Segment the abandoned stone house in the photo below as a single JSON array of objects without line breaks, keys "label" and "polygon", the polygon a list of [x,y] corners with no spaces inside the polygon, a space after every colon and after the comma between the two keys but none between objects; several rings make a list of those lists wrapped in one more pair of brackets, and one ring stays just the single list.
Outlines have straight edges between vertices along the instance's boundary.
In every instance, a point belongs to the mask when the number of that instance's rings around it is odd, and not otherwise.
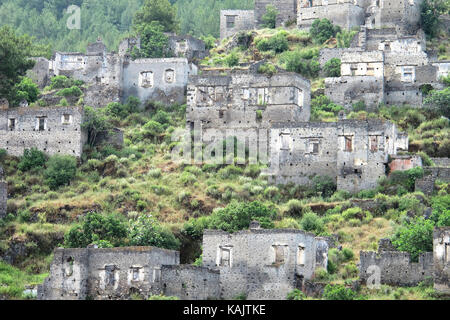
[{"label": "abandoned stone house", "polygon": [[303,280],[311,279],[315,272],[316,267],[327,268],[328,243],[323,239],[316,238],[313,234],[298,230],[282,229],[267,230],[262,228],[256,223],[248,230],[236,232],[232,234],[226,232],[214,230],[205,230],[203,238],[203,266],[220,271],[221,297],[225,299],[232,299],[244,293],[248,299],[286,299],[287,294],[296,288],[302,288]]},{"label": "abandoned stone house", "polygon": [[223,70],[219,73],[213,70],[204,69],[201,75],[189,77],[186,117],[188,126],[194,123],[201,123],[202,131],[206,134],[211,130],[268,128],[272,122],[293,122],[310,121],[310,81],[297,74],[286,72],[281,72],[272,76],[256,73],[253,66],[246,69]]},{"label": "abandoned stone house", "polygon": [[351,193],[356,193],[362,190],[375,188],[378,180],[386,175],[389,156],[396,155],[399,150],[408,150],[408,140],[404,135],[399,133],[395,125],[391,122],[378,120],[341,120],[337,122],[327,123],[328,122],[283,123],[273,124],[270,130],[270,165],[267,172],[271,181],[278,184],[284,184],[291,182],[298,184],[308,184],[315,175],[325,175],[333,178],[337,184],[338,190],[345,190]]},{"label": "abandoned stone house", "polygon": [[81,126],[83,119],[83,107],[49,107],[39,108],[19,107],[17,108],[5,108],[0,110],[0,149],[6,150],[8,154],[15,156],[22,156],[25,149],[36,148],[50,155],[60,154],[71,155],[77,157],[81,156],[84,144],[86,141],[86,135]]},{"label": "abandoned stone house", "polygon": [[438,293],[450,294],[450,227],[442,227],[440,228],[435,228],[433,235],[433,252],[427,252],[420,254],[418,262],[412,262],[409,253],[396,251],[388,239],[382,239],[380,242],[378,252],[366,252],[362,251],[360,254],[360,280],[365,284],[376,284],[377,279],[379,284],[385,284],[397,286],[416,286],[421,282],[434,280],[434,287]]},{"label": "abandoned stone house", "polygon": [[136,39],[124,39],[119,46],[119,54],[114,52],[108,53],[104,44],[99,40],[95,43],[88,45],[86,54],[74,52],[56,52],[53,59],[49,61],[42,58],[37,59],[37,63],[29,73],[41,86],[46,85],[52,76],[63,75],[83,81],[89,85],[84,97],[84,104],[100,108],[110,102],[124,102],[131,96],[136,96],[143,102],[150,100],[159,101],[166,104],[184,103],[188,76],[197,73],[197,67],[189,61],[203,57],[206,53],[203,41],[189,37],[180,37],[173,35],[169,37],[169,45],[173,50],[177,57],[160,59],[131,59],[130,50],[136,46],[140,47],[140,41]]},{"label": "abandoned stone house", "polygon": [[92,248],[74,249],[55,249],[49,276],[38,289],[38,299],[46,300],[119,299],[129,299],[134,293],[146,297],[161,293],[167,296],[176,296],[184,300],[229,299],[244,293],[251,299],[285,299],[287,294],[297,287],[301,288],[302,280],[312,278],[316,267],[327,268],[328,245],[326,239],[315,238],[313,234],[291,229],[266,230],[260,229],[258,223],[252,223],[251,229],[231,234],[219,231],[205,230],[203,242],[203,267],[188,265],[180,265],[179,252],[151,247],[138,247],[103,249]]},{"label": "abandoned stone house", "polygon": [[4,174],[3,169],[0,165],[0,220],[6,217],[7,209],[7,184],[5,180],[4,179]]}]

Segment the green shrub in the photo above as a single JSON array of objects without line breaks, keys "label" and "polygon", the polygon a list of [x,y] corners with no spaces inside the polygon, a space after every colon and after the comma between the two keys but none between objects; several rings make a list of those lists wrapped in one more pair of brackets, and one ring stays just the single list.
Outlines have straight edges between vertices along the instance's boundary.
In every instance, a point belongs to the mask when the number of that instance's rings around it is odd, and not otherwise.
[{"label": "green shrub", "polygon": [[34,169],[40,169],[44,167],[46,161],[46,157],[44,153],[35,148],[30,148],[32,149],[25,149],[20,161],[18,165],[19,170],[24,171],[28,171]]},{"label": "green shrub", "polygon": [[69,184],[71,180],[75,177],[76,174],[77,162],[75,157],[65,155],[63,156],[56,155],[51,157],[47,163],[47,168],[44,172],[45,181],[48,186],[52,189],[56,189],[61,186]]},{"label": "green shrub", "polygon": [[84,248],[90,244],[102,240],[107,241],[114,246],[119,246],[123,244],[127,234],[127,229],[124,223],[114,215],[104,215],[94,212],[89,212],[83,219],[81,224],[73,226],[64,236],[64,246],[71,248]]},{"label": "green shrub", "polygon": [[287,204],[287,208],[286,212],[289,216],[296,217],[301,217],[303,214],[303,207],[302,202],[296,199],[290,199]]},{"label": "green shrub", "polygon": [[228,232],[235,232],[249,227],[251,221],[255,220],[259,221],[262,227],[267,229],[275,227],[272,220],[276,217],[276,212],[272,209],[270,209],[261,203],[256,201],[248,203],[243,203],[234,201],[224,208],[216,208],[210,216],[209,227],[213,229],[221,229]]},{"label": "green shrub", "polygon": [[337,189],[337,185],[336,184],[332,178],[327,176],[315,176],[312,181],[316,192],[320,193],[324,197],[331,197],[336,190]]},{"label": "green shrub", "polygon": [[341,29],[339,26],[335,26],[327,19],[316,19],[313,23],[311,27],[310,32],[312,38],[314,42],[318,44],[322,44],[329,39],[336,36],[337,33],[341,31]]},{"label": "green shrub", "polygon": [[262,23],[262,27],[274,29],[276,26],[276,20],[279,13],[276,8],[272,5],[271,6],[270,4],[266,6],[266,12],[262,15],[261,19]]},{"label": "green shrub", "polygon": [[340,77],[341,75],[341,60],[337,58],[333,58],[328,61],[325,64],[323,68],[323,71],[327,77]]},{"label": "green shrub", "polygon": [[288,50],[289,49],[289,45],[285,31],[279,31],[268,39],[262,38],[257,39],[255,42],[256,48],[260,51],[272,51],[276,53],[281,53]]},{"label": "green shrub", "polygon": [[76,86],[71,86],[73,87],[62,89],[56,93],[56,95],[66,97],[80,97],[83,93],[80,88]]},{"label": "green shrub", "polygon": [[288,294],[286,299],[289,300],[304,300],[306,299],[306,295],[301,291],[299,289],[295,289],[289,293]]},{"label": "green shrub", "polygon": [[180,243],[178,239],[176,239],[172,232],[161,226],[152,216],[146,215],[140,215],[136,221],[130,221],[130,224],[128,232],[128,239],[130,240],[130,244],[134,246],[152,246],[169,249],[178,250],[180,246]]},{"label": "green shrub", "polygon": [[[258,73],[265,74],[269,76],[271,76],[278,72],[277,71],[276,67],[273,64],[267,63],[260,65],[258,69]],[[259,109],[258,111],[260,111]]]},{"label": "green shrub", "polygon": [[40,92],[38,87],[30,78],[26,77],[22,77],[22,78],[21,82],[16,85],[15,88],[16,93],[14,94],[16,95],[14,104],[17,105],[23,100],[25,100],[29,103],[32,103],[36,101]]},{"label": "green shrub", "polygon": [[310,232],[314,232],[315,234],[319,234],[323,232],[324,230],[324,225],[323,221],[317,214],[312,212],[308,212],[307,214],[306,212],[300,222],[301,228],[306,231]]},{"label": "green shrub", "polygon": [[354,300],[357,298],[357,294],[352,290],[351,289],[341,285],[332,285],[328,284],[325,288],[323,294],[323,298],[327,300]]},{"label": "green shrub", "polygon": [[419,217],[410,222],[405,222],[405,224],[398,229],[394,236],[392,240],[393,245],[400,251],[410,252],[411,257],[412,261],[417,261],[420,254],[424,252],[429,252],[433,250],[433,238],[434,222],[431,220],[426,220],[422,217]]}]

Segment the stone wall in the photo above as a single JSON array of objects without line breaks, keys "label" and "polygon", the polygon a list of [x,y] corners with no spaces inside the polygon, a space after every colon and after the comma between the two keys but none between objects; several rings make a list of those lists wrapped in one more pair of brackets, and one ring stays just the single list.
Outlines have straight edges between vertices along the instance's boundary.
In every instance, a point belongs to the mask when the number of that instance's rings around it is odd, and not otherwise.
[{"label": "stone wall", "polygon": [[280,26],[287,22],[293,21],[295,22],[297,10],[297,0],[255,0],[255,15],[256,25],[259,26],[262,24],[262,16],[266,13],[266,9],[267,5],[271,5],[275,7],[278,11],[278,15],[276,21],[276,27]]},{"label": "stone wall", "polygon": [[199,267],[188,265],[173,265],[171,266],[162,266],[161,271],[161,281],[162,293],[166,296],[176,296],[183,300],[219,300],[221,295],[220,282],[220,271],[203,267]]},{"label": "stone wall", "polygon": [[7,209],[7,184],[4,180],[4,176],[3,169],[0,165],[0,220],[6,217]]},{"label": "stone wall", "polygon": [[197,61],[205,58],[208,53],[205,47],[205,43],[201,40],[195,38],[189,35],[185,36],[169,35],[169,46],[170,50],[174,53],[175,57],[184,58],[188,59],[189,62]]},{"label": "stone wall", "polygon": [[312,279],[316,265],[316,250],[317,242],[314,235],[300,230],[280,229],[267,230],[255,228],[230,234],[219,230],[205,230],[203,238],[203,266],[220,270],[220,278],[222,289],[222,299],[232,299],[239,295],[244,294],[250,299],[286,299],[287,294],[295,288],[300,287],[303,279]]},{"label": "stone wall", "polygon": [[421,157],[417,156],[391,156],[391,161],[389,164],[390,172],[399,171],[403,171],[412,169],[416,167],[422,167],[422,161]]},{"label": "stone wall", "polygon": [[101,300],[124,299],[129,299],[131,295],[137,294],[146,298],[153,294],[161,294],[161,265],[179,265],[179,252],[151,247],[131,247],[125,248],[98,249],[94,248],[74,249],[55,249],[53,261],[50,268],[50,275],[38,289],[38,300],[74,300],[97,299]]},{"label": "stone wall", "polygon": [[385,246],[380,246],[378,252],[360,252],[360,278],[364,285],[366,284],[370,277],[379,271],[381,284],[384,284],[396,286],[416,286],[421,282],[433,277],[434,266],[433,265],[433,253],[429,252],[421,254],[418,262],[411,262],[410,254],[405,252],[391,251],[393,247],[384,245]]},{"label": "stone wall", "polygon": [[297,24],[300,29],[309,29],[314,21],[314,20],[326,18],[336,25],[348,30],[352,29],[354,27],[358,27],[364,24],[365,16],[364,8],[354,4],[354,0],[343,0],[345,1],[329,0],[326,5],[321,1],[312,1],[312,7],[309,0],[299,0],[299,4],[297,20]]},{"label": "stone wall", "polygon": [[273,124],[270,133],[270,166],[268,172],[271,182],[284,184],[290,182],[298,184],[310,184],[312,178],[316,175],[325,175],[335,179],[339,190],[346,190],[350,192],[358,192],[365,189],[370,189],[375,187],[378,179],[385,176],[385,166],[388,160],[388,155],[395,155],[397,151],[397,141],[398,133],[394,123],[372,120],[368,121],[344,120],[335,123],[313,122],[286,124],[288,123]]},{"label": "stone wall", "polygon": [[51,107],[37,108],[19,107],[0,110],[0,149],[4,149],[11,155],[18,156],[22,156],[25,149],[30,149],[34,147],[50,155],[59,154],[65,154],[80,157],[86,138],[85,134],[81,127],[83,116],[83,107]]},{"label": "stone wall", "polygon": [[124,103],[129,96],[134,96],[138,98],[143,102],[148,101],[157,101],[165,104],[184,103],[185,99],[186,87],[189,76],[197,74],[197,68],[193,65],[189,64],[187,58],[164,58],[162,59],[141,59],[131,60],[124,62],[122,80],[122,99]]},{"label": "stone wall", "polygon": [[254,10],[221,10],[220,15],[220,38],[221,40],[232,36],[241,31],[246,31],[251,30],[255,28],[255,17]]},{"label": "stone wall", "polygon": [[450,167],[450,158],[431,158],[435,165],[439,167]]},{"label": "stone wall", "polygon": [[445,294],[450,294],[450,227],[443,227],[441,228],[435,228],[433,236],[434,266],[434,287],[437,292]]},{"label": "stone wall", "polygon": [[415,190],[420,191],[427,195],[431,195],[433,193],[436,180],[440,180],[448,182],[450,181],[450,167],[424,167],[424,177],[421,179],[417,179],[415,183]]}]

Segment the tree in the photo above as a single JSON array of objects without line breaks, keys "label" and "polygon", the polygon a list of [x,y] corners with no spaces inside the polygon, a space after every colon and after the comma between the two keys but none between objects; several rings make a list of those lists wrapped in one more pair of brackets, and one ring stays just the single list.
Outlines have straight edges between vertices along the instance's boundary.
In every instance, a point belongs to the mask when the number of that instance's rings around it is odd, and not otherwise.
[{"label": "tree", "polygon": [[273,224],[272,220],[276,217],[276,212],[257,201],[249,203],[243,203],[232,201],[227,207],[214,210],[214,211],[210,217],[209,228],[217,229],[221,229],[225,231],[232,232],[248,228],[252,220],[258,220],[263,228],[273,228]]},{"label": "tree", "polygon": [[313,23],[311,27],[310,32],[312,38],[314,42],[318,44],[322,44],[329,39],[336,36],[337,33],[341,31],[341,27],[333,25],[328,19],[324,18],[325,19],[316,19]]},{"label": "tree", "polygon": [[15,95],[13,105],[18,105],[21,101],[26,100],[28,103],[32,103],[36,101],[40,92],[38,87],[30,78],[26,77],[22,77],[21,81],[14,87]]},{"label": "tree", "polygon": [[434,222],[431,220],[427,220],[422,217],[419,217],[411,222],[407,223],[398,230],[394,236],[392,240],[393,245],[400,251],[404,251],[410,253],[412,261],[418,261],[418,258],[421,253],[433,251],[433,238]]},{"label": "tree", "polygon": [[276,26],[276,20],[279,13],[274,6],[269,4],[269,5],[266,6],[266,13],[262,16],[261,21],[262,19],[262,26],[268,28],[274,29]]},{"label": "tree", "polygon": [[45,181],[48,186],[52,189],[56,189],[61,186],[69,184],[71,180],[75,177],[76,173],[77,166],[77,162],[75,158],[71,156],[64,155],[64,156],[56,155],[51,157],[47,163],[47,168],[44,172]]},{"label": "tree", "polygon": [[145,0],[143,7],[137,12],[134,18],[133,23],[136,30],[139,31],[145,28],[145,26],[150,24],[153,22],[157,22],[163,26],[163,32],[177,32],[179,29],[179,23],[177,19],[177,12],[176,7],[171,5],[171,3],[167,0]]},{"label": "tree", "polygon": [[448,13],[449,7],[449,0],[424,0],[421,5],[421,21],[422,27],[425,33],[432,38],[436,36],[439,29],[440,20],[439,19],[440,15],[444,13]]},{"label": "tree", "polygon": [[162,227],[152,216],[148,215],[140,215],[136,221],[131,221],[129,226],[128,237],[130,240],[130,244],[134,246],[152,246],[169,249],[178,250],[180,246],[180,243],[178,239],[176,239],[172,232]]},{"label": "tree", "polygon": [[172,56],[172,55],[168,47],[168,37],[164,33],[164,28],[158,21],[153,21],[150,23],[142,26],[139,30],[139,35],[141,40],[141,44],[140,48],[133,48],[132,53],[132,59],[141,58],[157,58],[168,57]]},{"label": "tree", "polygon": [[425,100],[424,102],[424,106],[429,109],[438,114],[442,115],[447,118],[450,118],[450,87],[448,87],[439,91],[435,90],[431,91],[431,92]]},{"label": "tree", "polygon": [[323,68],[323,70],[326,76],[329,77],[340,77],[341,75],[341,60],[337,58],[333,58],[328,61],[325,64]]},{"label": "tree", "polygon": [[90,212],[83,218],[82,223],[71,228],[64,236],[64,243],[65,247],[74,248],[84,248],[90,244],[94,243],[99,244],[103,247],[118,246],[123,245],[125,239],[127,235],[127,225],[114,215],[104,215],[94,212]]},{"label": "tree", "polygon": [[350,31],[342,30],[342,31],[337,33],[336,37],[337,41],[337,44],[338,48],[349,48],[354,37],[358,32],[356,31]]},{"label": "tree", "polygon": [[111,124],[107,120],[107,118],[102,110],[98,110],[88,106],[86,106],[84,112],[84,119],[82,125],[81,123],[81,128],[87,132],[87,141],[88,145],[93,146],[97,143],[97,137],[99,133],[107,131],[111,128]]},{"label": "tree", "polygon": [[41,169],[44,167],[46,160],[45,154],[41,151],[35,148],[30,148],[32,149],[25,149],[23,155],[20,162],[19,161],[18,168],[22,171],[26,171],[34,169]]},{"label": "tree", "polygon": [[13,30],[9,26],[5,26],[0,29],[0,98],[6,98],[12,106],[17,100],[17,85],[22,81],[21,77],[25,75],[26,71],[34,66],[34,61],[29,59],[31,52],[32,44],[31,39],[27,36],[17,36]]}]

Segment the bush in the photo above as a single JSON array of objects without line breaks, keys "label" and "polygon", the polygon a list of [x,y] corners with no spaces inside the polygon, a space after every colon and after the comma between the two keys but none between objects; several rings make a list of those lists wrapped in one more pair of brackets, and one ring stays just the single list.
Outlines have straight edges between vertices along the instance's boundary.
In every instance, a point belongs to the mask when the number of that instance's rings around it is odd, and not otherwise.
[{"label": "bush", "polygon": [[341,60],[337,58],[333,58],[326,62],[323,68],[323,71],[327,77],[340,77],[341,75]]},{"label": "bush", "polygon": [[357,294],[352,290],[351,289],[341,285],[332,285],[328,284],[324,289],[323,298],[327,300],[354,300],[357,298]]},{"label": "bush", "polygon": [[107,241],[114,246],[119,246],[123,244],[127,234],[127,229],[124,223],[114,215],[104,215],[94,212],[89,212],[83,219],[82,224],[73,226],[64,236],[64,246],[71,248],[84,248],[90,244],[101,241]]},{"label": "bush", "polygon": [[71,79],[63,75],[59,75],[52,78],[51,77],[50,89],[60,89],[69,88],[73,86],[79,86],[83,84],[83,82],[84,81]]},{"label": "bush", "polygon": [[215,209],[210,217],[209,228],[216,229],[221,229],[228,232],[234,232],[249,228],[250,222],[254,220],[260,221],[261,227],[268,229],[275,227],[272,220],[277,216],[275,211],[256,201],[248,203],[244,203],[233,201],[227,207]]},{"label": "bush", "polygon": [[272,51],[276,53],[281,53],[288,50],[289,48],[289,44],[287,39],[286,32],[282,31],[280,31],[268,39],[262,38],[256,40],[255,42],[256,48],[260,51]]},{"label": "bush", "polygon": [[313,232],[316,234],[321,234],[324,230],[324,224],[322,219],[316,214],[312,212],[308,212],[307,214],[306,212],[300,222],[301,228],[306,231]]},{"label": "bush", "polygon": [[392,240],[393,245],[400,251],[410,252],[411,257],[412,261],[418,261],[418,258],[421,253],[433,251],[433,238],[434,222],[431,220],[426,220],[422,217],[419,217],[410,222],[406,222],[405,225],[401,226],[397,231]]},{"label": "bush", "polygon": [[71,86],[73,87],[62,89],[56,93],[56,95],[66,97],[80,97],[83,93],[80,88],[76,86]]},{"label": "bush", "polygon": [[239,60],[240,60],[239,56],[237,52],[237,50],[233,50],[230,54],[225,57],[224,61],[226,66],[231,67],[237,66],[239,64]]},{"label": "bush", "polygon": [[299,289],[295,289],[288,294],[286,299],[289,300],[304,300],[306,299],[306,295],[301,291]]},{"label": "bush", "polygon": [[128,236],[131,245],[136,246],[152,246],[169,249],[178,250],[180,246],[180,243],[178,239],[176,239],[172,232],[162,227],[152,216],[146,215],[142,215],[135,221],[131,221],[129,227]]},{"label": "bush", "polygon": [[280,55],[279,59],[279,63],[283,64],[285,69],[288,71],[295,72],[301,74],[306,77],[314,78],[318,76],[320,69],[320,65],[318,61],[318,50],[314,49],[305,49],[303,50],[287,51]]},{"label": "bush", "polygon": [[450,119],[450,87],[448,87],[440,91],[434,90],[430,93],[427,97],[424,102],[424,106],[433,112],[443,116]]},{"label": "bush", "polygon": [[16,95],[14,104],[17,105],[23,100],[25,100],[29,103],[32,103],[36,101],[40,92],[38,87],[31,79],[27,77],[23,77],[20,83],[18,83],[15,87]]},{"label": "bush", "polygon": [[289,216],[296,217],[301,217],[303,214],[303,207],[302,202],[296,199],[290,199],[287,204],[287,208],[286,212]]},{"label": "bush", "polygon": [[312,38],[314,42],[318,44],[322,44],[329,39],[336,36],[337,33],[341,31],[341,29],[339,26],[335,26],[327,19],[316,19],[313,23],[311,27],[310,32]]},{"label": "bush", "polygon": [[34,169],[40,169],[44,167],[46,161],[46,157],[44,153],[35,148],[30,148],[32,149],[25,149],[22,157],[18,165],[19,170],[24,171],[28,171]]},{"label": "bush", "polygon": [[269,5],[266,6],[266,11],[264,15],[263,15],[261,19],[262,23],[262,27],[275,29],[274,28],[276,27],[276,21],[278,14],[278,12],[274,6],[269,4]]},{"label": "bush", "polygon": [[337,189],[337,185],[336,184],[332,178],[327,176],[315,176],[312,181],[314,186],[315,191],[322,194],[323,197],[331,197],[336,190]]},{"label": "bush", "polygon": [[61,186],[69,184],[71,180],[75,177],[76,173],[77,163],[76,158],[67,155],[63,156],[56,155],[51,157],[47,163],[47,168],[44,172],[45,181],[48,186],[52,189],[56,189]]},{"label": "bush", "polygon": [[[258,69],[258,73],[265,74],[269,76],[271,76],[278,72],[277,71],[276,67],[273,64],[267,63],[260,65]],[[259,109],[258,111],[260,111]]]},{"label": "bush", "polygon": [[391,173],[389,179],[389,183],[392,185],[396,185],[394,184],[400,185],[407,189],[409,192],[413,192],[415,188],[415,183],[416,179],[419,179],[423,177],[424,173],[423,168],[421,167],[417,167],[412,169],[404,171],[395,171]]}]

